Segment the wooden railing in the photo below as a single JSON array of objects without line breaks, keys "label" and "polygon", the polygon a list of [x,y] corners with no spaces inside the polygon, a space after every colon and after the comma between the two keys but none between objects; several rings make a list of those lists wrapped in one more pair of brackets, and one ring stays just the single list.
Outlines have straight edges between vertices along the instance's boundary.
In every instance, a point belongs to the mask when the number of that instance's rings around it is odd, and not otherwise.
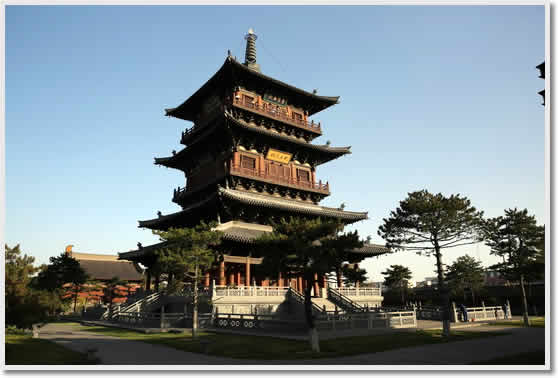
[{"label": "wooden railing", "polygon": [[325,184],[320,181],[316,183],[309,181],[305,181],[299,180],[290,176],[287,177],[271,175],[266,171],[261,172],[257,169],[248,168],[244,168],[238,165],[231,165],[230,169],[230,173],[245,176],[252,177],[268,181],[274,183],[301,188],[308,189],[325,194],[329,194],[329,184],[327,181]]},{"label": "wooden railing", "polygon": [[233,102],[236,106],[247,109],[256,113],[271,117],[296,126],[302,128],[309,130],[313,132],[321,134],[321,123],[314,123],[314,121],[308,122],[302,119],[297,119],[290,117],[283,111],[279,110],[274,106],[271,105],[264,102],[262,106],[255,103],[246,102],[239,99],[235,98]]},{"label": "wooden railing", "polygon": [[381,296],[381,287],[379,284],[378,287],[362,287],[356,288],[357,287],[352,287],[336,288],[337,292],[342,295],[347,297],[358,296]]},{"label": "wooden railing", "polygon": [[280,296],[286,296],[289,289],[289,287],[246,286],[239,286],[237,287],[216,285],[213,295],[216,296],[271,296],[275,297]]}]

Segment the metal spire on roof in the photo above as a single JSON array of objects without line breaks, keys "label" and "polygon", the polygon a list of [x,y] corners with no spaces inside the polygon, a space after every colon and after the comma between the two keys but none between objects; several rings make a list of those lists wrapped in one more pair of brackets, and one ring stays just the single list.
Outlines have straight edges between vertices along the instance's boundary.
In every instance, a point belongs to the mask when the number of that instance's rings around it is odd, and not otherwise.
[{"label": "metal spire on roof", "polygon": [[250,28],[247,35],[244,36],[247,42],[246,46],[245,59],[244,65],[258,72],[261,72],[259,64],[256,63],[256,47],[255,42],[258,36],[254,32],[252,28]]}]

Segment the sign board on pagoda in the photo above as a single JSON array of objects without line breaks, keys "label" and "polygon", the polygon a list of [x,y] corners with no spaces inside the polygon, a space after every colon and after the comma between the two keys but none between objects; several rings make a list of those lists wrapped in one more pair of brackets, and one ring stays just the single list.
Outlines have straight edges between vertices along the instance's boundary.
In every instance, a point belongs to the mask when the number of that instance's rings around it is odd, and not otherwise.
[{"label": "sign board on pagoda", "polygon": [[266,159],[274,161],[285,164],[288,164],[292,158],[292,154],[280,151],[273,149],[269,149],[266,156]]}]

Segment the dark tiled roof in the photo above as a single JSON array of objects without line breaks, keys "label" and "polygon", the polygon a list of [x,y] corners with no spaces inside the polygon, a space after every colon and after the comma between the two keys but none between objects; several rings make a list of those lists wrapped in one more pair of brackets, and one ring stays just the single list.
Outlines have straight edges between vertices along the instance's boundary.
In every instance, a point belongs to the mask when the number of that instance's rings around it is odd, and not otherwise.
[{"label": "dark tiled roof", "polygon": [[371,244],[365,243],[363,247],[356,249],[352,251],[353,253],[371,255],[379,255],[389,253],[390,251],[388,248],[382,245],[376,244]]},{"label": "dark tiled roof", "polygon": [[185,215],[189,212],[195,209],[200,207],[214,199],[216,195],[212,194],[204,200],[197,202],[186,208],[178,212],[172,213],[167,215],[163,215],[157,218],[142,221],[138,221],[140,227],[145,227],[149,228],[149,227],[161,225],[163,223],[171,223],[175,220],[180,218]]},{"label": "dark tiled roof", "polygon": [[334,208],[326,207],[294,200],[289,200],[256,193],[246,192],[230,189],[219,188],[220,194],[226,198],[253,205],[291,211],[299,213],[321,216],[332,218],[338,218],[352,223],[361,220],[367,219],[367,212],[354,212],[346,211]]},{"label": "dark tiled roof", "polygon": [[307,148],[316,150],[327,153],[333,154],[337,156],[351,153],[350,146],[344,147],[332,147],[328,145],[318,145],[310,143],[295,137],[280,134],[266,129],[258,126],[254,126],[240,120],[236,119],[231,115],[225,112],[225,117],[233,122],[238,126],[258,133],[267,135],[290,142],[296,143],[301,146]]},{"label": "dark tiled roof", "polygon": [[100,280],[109,280],[115,277],[117,277],[122,280],[131,281],[139,281],[143,280],[143,275],[141,274],[133,263],[122,261],[108,261],[86,260],[78,260],[81,266],[90,277],[91,279]]},{"label": "dark tiled roof", "polygon": [[232,74],[231,69],[235,69],[243,74],[257,78],[263,81],[285,89],[294,95],[306,98],[311,101],[313,105],[308,110],[310,115],[314,114],[331,106],[338,103],[339,96],[322,96],[311,93],[285,83],[255,71],[238,62],[231,57],[227,57],[224,63],[215,74],[192,95],[178,107],[165,109],[166,115],[175,117],[186,120],[193,121],[194,115],[198,108],[199,104],[212,89],[221,85],[224,80],[231,79]]}]

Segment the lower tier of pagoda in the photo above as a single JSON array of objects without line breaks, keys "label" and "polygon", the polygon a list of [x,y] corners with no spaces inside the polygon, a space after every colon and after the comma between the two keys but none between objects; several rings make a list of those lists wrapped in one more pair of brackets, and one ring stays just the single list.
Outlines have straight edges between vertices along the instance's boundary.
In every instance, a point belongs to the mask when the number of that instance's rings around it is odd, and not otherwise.
[{"label": "lower tier of pagoda", "polygon": [[230,219],[235,218],[238,212],[245,213],[260,209],[283,216],[301,216],[320,217],[339,220],[346,224],[350,224],[367,218],[367,212],[358,212],[346,211],[341,208],[336,208],[321,206],[308,201],[302,201],[283,198],[279,196],[266,195],[255,192],[218,187],[217,191],[194,203],[190,204],[180,211],[165,215],[159,214],[158,218],[143,221],[139,221],[139,227],[161,230],[165,230],[172,227],[188,227],[193,226],[193,222],[218,220],[219,212],[223,212],[224,206],[230,209]]}]

